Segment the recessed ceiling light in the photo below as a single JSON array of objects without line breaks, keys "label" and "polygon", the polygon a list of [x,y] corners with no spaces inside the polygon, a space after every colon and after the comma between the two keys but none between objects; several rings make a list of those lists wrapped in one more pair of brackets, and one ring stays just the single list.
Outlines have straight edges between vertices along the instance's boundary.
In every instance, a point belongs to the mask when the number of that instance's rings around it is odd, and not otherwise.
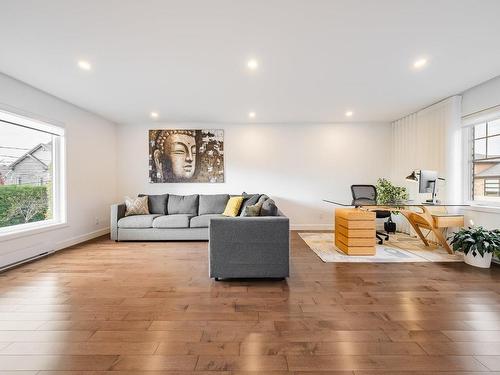
[{"label": "recessed ceiling light", "polygon": [[345,114],[346,117],[352,117],[353,115],[353,111],[346,111]]},{"label": "recessed ceiling light", "polygon": [[256,117],[256,113],[252,111],[253,112],[249,112],[248,116],[250,119],[254,119]]},{"label": "recessed ceiling light", "polygon": [[414,62],[413,67],[417,69],[420,69],[427,65],[427,61],[428,62],[426,58],[420,58]]},{"label": "recessed ceiling light", "polygon": [[251,70],[256,70],[258,68],[259,64],[259,63],[256,59],[252,59],[247,62],[247,67]]},{"label": "recessed ceiling light", "polygon": [[159,115],[158,113],[153,111],[153,112],[150,113],[150,117],[154,119],[156,119],[160,116]]},{"label": "recessed ceiling light", "polygon": [[88,71],[91,70],[92,66],[91,65],[88,61],[83,60],[79,60],[81,61],[78,61],[78,66],[80,69]]}]

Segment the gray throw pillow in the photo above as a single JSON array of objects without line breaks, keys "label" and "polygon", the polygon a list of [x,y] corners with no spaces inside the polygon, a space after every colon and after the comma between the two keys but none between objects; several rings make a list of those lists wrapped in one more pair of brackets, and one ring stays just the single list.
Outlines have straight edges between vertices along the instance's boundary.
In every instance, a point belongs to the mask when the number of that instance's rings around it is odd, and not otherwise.
[{"label": "gray throw pillow", "polygon": [[243,193],[244,200],[240,208],[240,216],[244,216],[242,214],[245,208],[250,205],[254,205],[257,204],[258,200],[259,200],[260,194],[255,194],[249,195],[245,193]]},{"label": "gray throw pillow", "polygon": [[222,214],[224,211],[226,206],[229,199],[229,194],[216,194],[214,195],[199,195],[199,210],[198,215],[212,214]]},{"label": "gray throw pillow", "polygon": [[198,211],[198,203],[199,195],[195,194],[196,195],[189,195],[185,196],[177,195],[170,194],[168,200],[167,209],[168,215],[179,214],[188,214],[197,215]]},{"label": "gray throw pillow", "polygon": [[267,195],[263,194],[262,194],[258,200],[257,204],[258,203],[262,203],[266,200],[270,198]]},{"label": "gray throw pillow", "polygon": [[159,214],[163,215],[167,214],[167,206],[168,194],[156,195],[152,195],[141,194],[137,195],[140,197],[147,196],[148,198],[148,202],[149,212],[152,214]]},{"label": "gray throw pillow", "polygon": [[253,217],[260,216],[261,206],[262,208],[262,203],[258,203],[254,205],[247,205],[243,210],[240,216],[245,217]]},{"label": "gray throw pillow", "polygon": [[277,207],[275,203],[272,199],[266,199],[262,204],[261,210],[260,212],[260,216],[276,216],[278,215],[278,211]]}]

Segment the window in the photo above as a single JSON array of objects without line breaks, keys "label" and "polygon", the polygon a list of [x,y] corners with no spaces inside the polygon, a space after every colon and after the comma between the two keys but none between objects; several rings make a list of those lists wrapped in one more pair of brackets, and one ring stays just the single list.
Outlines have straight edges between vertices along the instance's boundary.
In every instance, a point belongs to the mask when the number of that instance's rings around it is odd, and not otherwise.
[{"label": "window", "polygon": [[63,191],[63,168],[64,132],[62,128],[6,112],[0,111],[0,234],[7,233],[61,223],[65,221]]},{"label": "window", "polygon": [[472,131],[472,174],[472,189],[471,196],[474,201],[480,201],[500,204],[500,119],[494,119],[494,120],[482,122],[473,126]]}]

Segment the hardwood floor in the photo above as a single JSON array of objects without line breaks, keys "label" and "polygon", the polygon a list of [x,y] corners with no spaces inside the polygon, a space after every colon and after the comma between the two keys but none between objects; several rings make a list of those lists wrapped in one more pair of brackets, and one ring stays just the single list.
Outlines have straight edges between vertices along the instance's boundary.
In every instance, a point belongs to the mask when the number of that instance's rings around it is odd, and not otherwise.
[{"label": "hardwood floor", "polygon": [[294,231],[292,235],[291,277],[285,281],[244,281],[216,282],[208,278],[207,242],[139,243],[118,243],[102,238],[74,247],[38,261],[0,274],[0,375],[190,374],[327,374],[373,375],[378,374],[461,374],[500,373],[500,267],[494,266],[489,270],[475,269],[460,263],[350,264],[322,263]]}]

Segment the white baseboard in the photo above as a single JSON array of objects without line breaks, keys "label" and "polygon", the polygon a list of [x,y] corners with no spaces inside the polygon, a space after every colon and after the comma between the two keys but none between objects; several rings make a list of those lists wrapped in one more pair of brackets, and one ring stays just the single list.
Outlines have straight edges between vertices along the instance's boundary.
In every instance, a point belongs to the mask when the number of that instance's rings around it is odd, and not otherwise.
[{"label": "white baseboard", "polygon": [[92,239],[98,237],[105,235],[110,233],[110,226],[105,228],[101,229],[81,235],[62,241],[57,243],[51,251],[58,251],[63,249]]},{"label": "white baseboard", "polygon": [[66,248],[92,239],[106,234],[110,232],[110,228],[108,227],[81,235],[59,242],[50,244],[46,241],[6,254],[0,256],[0,270],[3,271],[16,266],[38,259]]},{"label": "white baseboard", "polygon": [[291,224],[290,226],[290,230],[333,230],[333,224]]}]

